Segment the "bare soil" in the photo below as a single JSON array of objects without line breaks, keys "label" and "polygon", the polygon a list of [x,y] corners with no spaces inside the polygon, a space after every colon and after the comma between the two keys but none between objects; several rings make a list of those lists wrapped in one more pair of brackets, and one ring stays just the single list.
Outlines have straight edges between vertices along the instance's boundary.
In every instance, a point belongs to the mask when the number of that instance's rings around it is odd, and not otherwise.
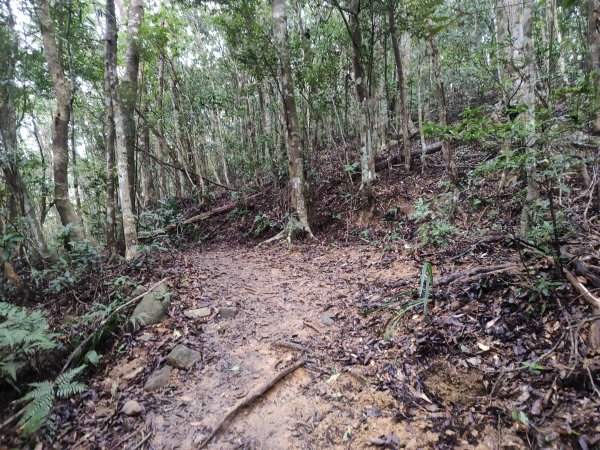
[{"label": "bare soil", "polygon": [[[479,423],[479,433],[474,425],[475,403],[485,396],[483,377],[478,371],[452,367],[444,358],[434,358],[422,368],[403,368],[394,347],[404,340],[385,341],[360,304],[365,295],[378,296],[371,286],[392,284],[398,279],[419,274],[411,259],[400,254],[384,254],[371,246],[314,245],[287,247],[282,246],[265,249],[221,245],[186,251],[174,257],[177,270],[170,283],[174,295],[168,319],[160,324],[133,332],[123,355],[90,382],[92,394],[77,412],[80,425],[59,434],[60,445],[76,448],[121,448],[196,449],[219,420],[243,397],[301,357],[307,362],[232,419],[206,447],[215,449],[364,448],[376,445],[388,448],[517,448],[525,445],[509,425]],[[175,370],[168,387],[153,393],[145,393],[142,387],[151,373],[165,364],[165,357],[174,346],[181,343],[202,353],[202,361],[190,370]],[[128,417],[119,412],[125,400],[135,399],[145,408],[142,416]],[[183,315],[187,309],[213,307],[212,317],[193,320]],[[235,308],[237,315],[226,318],[214,313],[223,307]],[[407,318],[409,328],[402,331],[410,339],[410,323],[422,320],[418,315]]]}]

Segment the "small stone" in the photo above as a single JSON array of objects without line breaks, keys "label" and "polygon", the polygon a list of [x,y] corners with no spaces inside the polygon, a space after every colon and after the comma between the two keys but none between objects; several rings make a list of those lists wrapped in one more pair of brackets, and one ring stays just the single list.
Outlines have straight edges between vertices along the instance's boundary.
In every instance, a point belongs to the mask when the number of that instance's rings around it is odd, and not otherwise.
[{"label": "small stone", "polygon": [[146,326],[158,323],[165,317],[171,302],[168,298],[168,290],[166,285],[162,283],[152,290],[146,293],[135,309],[132,315],[132,318],[136,324],[140,324]]},{"label": "small stone", "polygon": [[212,311],[210,307],[202,307],[204,308],[193,309],[185,311],[184,314],[187,317],[191,319],[199,319],[208,317],[211,315]]},{"label": "small stone", "polygon": [[218,313],[219,317],[223,319],[226,319],[235,317],[238,313],[238,312],[237,308],[229,307],[220,307]]},{"label": "small stone", "polygon": [[135,416],[140,415],[143,411],[142,405],[138,402],[134,400],[128,400],[123,406],[121,412],[129,416]]},{"label": "small stone", "polygon": [[153,372],[148,379],[144,387],[144,391],[150,392],[155,391],[167,386],[169,383],[173,369],[170,365],[165,365],[164,367]]},{"label": "small stone", "polygon": [[321,321],[324,325],[328,325],[329,326],[334,324],[335,320],[334,321],[335,315],[334,313],[330,311],[325,311],[321,316]]},{"label": "small stone", "polygon": [[181,369],[189,369],[201,360],[201,354],[195,350],[189,348],[185,346],[180,344],[175,347],[168,355],[166,361],[168,365]]}]

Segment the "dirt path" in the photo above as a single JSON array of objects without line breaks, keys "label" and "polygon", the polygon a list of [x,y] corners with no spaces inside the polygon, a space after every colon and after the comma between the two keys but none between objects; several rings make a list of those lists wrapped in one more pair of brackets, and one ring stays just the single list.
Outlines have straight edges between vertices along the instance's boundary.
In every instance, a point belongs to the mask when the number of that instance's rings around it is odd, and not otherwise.
[{"label": "dirt path", "polygon": [[309,369],[301,368],[280,383],[265,396],[233,420],[208,448],[321,448],[340,445],[352,441],[365,443],[389,431],[394,411],[392,398],[362,385],[354,376],[343,372],[338,378],[335,373],[342,370],[344,356],[343,341],[344,324],[360,319],[350,304],[363,285],[375,278],[401,276],[404,269],[400,264],[377,268],[381,255],[366,249],[361,250],[316,248],[305,254],[294,252],[288,255],[280,249],[268,251],[219,249],[185,256],[185,273],[179,290],[181,301],[174,305],[173,316],[186,309],[206,306],[235,308],[237,315],[227,318],[214,317],[201,324],[184,322],[189,329],[201,327],[201,332],[186,339],[188,345],[201,351],[203,359],[197,370],[178,374],[177,387],[169,397],[158,394],[161,410],[151,412],[155,433],[152,443],[157,448],[195,448],[213,426],[237,401],[301,355],[299,351],[285,347],[285,342],[306,349]]},{"label": "dirt path", "polygon": [[[360,302],[378,296],[378,287],[418,272],[408,261],[397,255],[385,256],[371,247],[310,246],[288,253],[282,247],[260,250],[219,246],[179,254],[171,289],[175,294],[167,321],[134,333],[129,351],[102,379],[104,394],[94,405],[96,420],[103,421],[102,414],[109,416],[102,428],[113,436],[103,436],[108,448],[134,448],[143,438],[150,449],[196,449],[218,422],[239,400],[302,356],[307,362],[230,421],[206,448],[219,449],[245,448],[258,449],[279,449],[366,448],[376,440],[393,448],[417,448],[440,447],[440,429],[445,430],[441,438],[454,442],[453,448],[476,448],[475,435],[455,436],[448,407],[435,406],[463,400],[476,391],[468,384],[469,378],[442,362],[428,373],[424,367],[410,368],[396,360],[394,345],[413,345],[411,334],[402,336],[393,343],[380,338],[380,329],[369,328],[369,320],[361,316]],[[190,370],[174,370],[167,387],[151,393],[144,392],[142,388],[152,372],[164,366],[166,354],[179,343],[201,352],[203,359]],[[214,313],[209,318],[191,319],[184,314],[188,310],[201,307],[230,308],[226,318]],[[126,399],[138,400],[146,409],[139,418],[117,414]],[[422,373],[430,376],[429,392],[434,392],[438,402],[431,402],[423,393]],[[491,441],[478,448],[499,448],[493,443],[507,440],[491,430]]]}]

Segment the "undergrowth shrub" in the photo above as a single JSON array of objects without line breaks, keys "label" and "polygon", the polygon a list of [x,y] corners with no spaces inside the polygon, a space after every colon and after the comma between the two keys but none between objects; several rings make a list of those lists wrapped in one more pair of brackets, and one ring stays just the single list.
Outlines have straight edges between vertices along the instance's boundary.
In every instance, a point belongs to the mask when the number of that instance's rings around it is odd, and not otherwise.
[{"label": "undergrowth shrub", "polygon": [[38,431],[46,424],[51,432],[55,431],[55,417],[52,412],[55,401],[59,399],[66,399],[74,395],[82,393],[87,389],[86,385],[74,379],[87,367],[84,365],[78,368],[70,370],[60,375],[53,381],[48,380],[29,384],[32,389],[20,400],[28,402],[24,409],[18,425],[22,434],[28,436]]},{"label": "undergrowth shrub", "polygon": [[57,335],[49,331],[49,327],[43,312],[32,310],[0,301],[0,379],[16,387],[17,375],[19,369],[28,363],[33,362],[37,352],[54,350],[59,346],[56,340]]},{"label": "undergrowth shrub", "polygon": [[443,195],[429,202],[424,201],[423,198],[419,198],[413,208],[413,212],[409,213],[409,218],[414,222],[420,224],[417,229],[417,234],[419,237],[419,244],[423,246],[430,244],[441,247],[447,244],[451,237],[455,233],[455,229],[448,221],[449,211],[448,200]]}]

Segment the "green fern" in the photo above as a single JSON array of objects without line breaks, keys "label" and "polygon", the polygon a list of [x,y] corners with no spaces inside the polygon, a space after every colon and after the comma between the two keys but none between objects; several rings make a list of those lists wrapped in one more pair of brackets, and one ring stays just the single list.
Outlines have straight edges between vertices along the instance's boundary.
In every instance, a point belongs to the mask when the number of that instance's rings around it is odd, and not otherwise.
[{"label": "green fern", "polygon": [[74,379],[84,370],[86,365],[70,370],[59,376],[53,381],[47,381],[32,383],[30,385],[33,389],[26,394],[21,400],[29,402],[26,406],[18,424],[22,434],[28,436],[36,432],[52,418],[51,414],[54,404],[57,399],[66,399],[74,395],[82,393],[87,389],[86,385]]},{"label": "green fern", "polygon": [[0,378],[14,386],[16,382],[18,369],[40,350],[50,351],[58,347],[56,340],[57,334],[51,333],[45,317],[42,312],[21,307],[0,301]]}]

